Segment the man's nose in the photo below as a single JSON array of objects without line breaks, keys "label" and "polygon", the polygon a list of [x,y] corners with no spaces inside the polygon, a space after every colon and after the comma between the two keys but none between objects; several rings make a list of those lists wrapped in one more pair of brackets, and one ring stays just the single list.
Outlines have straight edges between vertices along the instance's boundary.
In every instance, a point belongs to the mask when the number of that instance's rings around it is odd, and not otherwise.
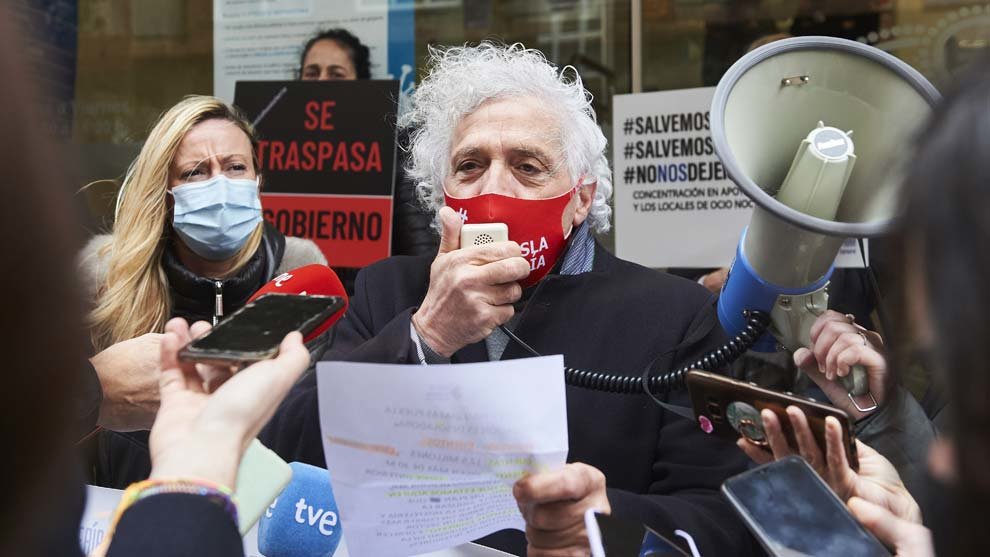
[{"label": "man's nose", "polygon": [[482,179],[482,185],[480,194],[494,193],[504,195],[512,195],[513,190],[514,176],[506,164],[500,161],[493,161]]}]

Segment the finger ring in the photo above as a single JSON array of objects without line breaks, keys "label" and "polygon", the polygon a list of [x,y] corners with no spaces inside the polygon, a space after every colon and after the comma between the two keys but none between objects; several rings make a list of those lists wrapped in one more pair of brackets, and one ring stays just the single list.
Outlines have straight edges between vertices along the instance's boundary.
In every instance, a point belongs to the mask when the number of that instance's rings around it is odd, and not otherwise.
[{"label": "finger ring", "polygon": [[844,315],[850,324],[854,324],[856,320],[856,316],[850,313],[848,313]]},{"label": "finger ring", "polygon": [[862,339],[863,341],[863,345],[865,346],[869,346],[869,344],[866,335],[863,331],[857,331],[857,332]]}]

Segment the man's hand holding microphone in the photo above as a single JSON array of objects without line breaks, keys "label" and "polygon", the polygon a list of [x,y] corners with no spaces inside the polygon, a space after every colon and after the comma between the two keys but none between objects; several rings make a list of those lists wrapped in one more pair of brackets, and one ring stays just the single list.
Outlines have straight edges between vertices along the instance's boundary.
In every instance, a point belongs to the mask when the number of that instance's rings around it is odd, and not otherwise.
[{"label": "man's hand holding microphone", "polygon": [[530,265],[522,256],[520,246],[514,242],[496,242],[479,246],[460,248],[461,218],[450,207],[443,207],[439,213],[442,229],[439,252],[431,266],[429,287],[425,299],[411,318],[419,338],[438,354],[447,358],[465,346],[479,341],[489,336],[494,329],[510,320],[514,314],[513,303],[519,300],[523,290],[518,282],[530,273]]}]

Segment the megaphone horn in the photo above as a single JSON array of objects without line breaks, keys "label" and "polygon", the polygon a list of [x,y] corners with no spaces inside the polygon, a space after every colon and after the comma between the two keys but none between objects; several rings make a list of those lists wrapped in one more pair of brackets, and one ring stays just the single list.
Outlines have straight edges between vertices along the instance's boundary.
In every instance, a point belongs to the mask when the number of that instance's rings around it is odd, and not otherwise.
[{"label": "megaphone horn", "polygon": [[[711,130],[715,149],[729,176],[756,205],[749,225],[744,231],[719,301],[719,320],[730,335],[738,334],[744,326],[746,309],[771,313],[770,334],[753,348],[768,351],[776,350],[778,344],[790,350],[810,345],[810,326],[827,307],[827,286],[839,250],[846,237],[873,237],[888,231],[895,217],[899,182],[898,165],[914,134],[939,100],[939,93],[921,74],[886,52],[860,43],[829,37],[800,37],[775,41],[749,53],[733,65],[718,83],[711,108]],[[864,368],[857,366],[843,381],[855,406],[865,412],[876,408],[876,399],[870,393]],[[873,405],[861,405],[856,397],[870,395]]]}]

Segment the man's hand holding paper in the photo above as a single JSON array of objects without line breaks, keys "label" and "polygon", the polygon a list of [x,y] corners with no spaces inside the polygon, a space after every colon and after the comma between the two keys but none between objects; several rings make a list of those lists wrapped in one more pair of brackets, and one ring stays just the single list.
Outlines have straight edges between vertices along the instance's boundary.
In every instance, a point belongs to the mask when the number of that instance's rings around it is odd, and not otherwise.
[{"label": "man's hand holding paper", "polygon": [[[538,516],[553,514],[551,507],[518,496],[544,498],[549,492],[541,486],[564,468],[568,447],[562,356],[489,363],[423,367],[331,362],[318,366],[320,414],[325,453],[350,550],[357,555],[399,555],[423,553],[460,544],[506,528],[526,529],[524,514],[539,509]],[[532,484],[520,478],[532,473]],[[513,486],[523,490],[513,497]]]},{"label": "man's hand holding paper", "polygon": [[585,528],[584,514],[589,508],[608,515],[611,511],[606,492],[606,478],[600,470],[583,463],[569,463],[561,469],[527,476],[516,482],[513,492],[526,522],[526,533],[528,542],[527,555],[531,557],[551,557],[563,554],[580,554],[588,551],[588,538]]}]

